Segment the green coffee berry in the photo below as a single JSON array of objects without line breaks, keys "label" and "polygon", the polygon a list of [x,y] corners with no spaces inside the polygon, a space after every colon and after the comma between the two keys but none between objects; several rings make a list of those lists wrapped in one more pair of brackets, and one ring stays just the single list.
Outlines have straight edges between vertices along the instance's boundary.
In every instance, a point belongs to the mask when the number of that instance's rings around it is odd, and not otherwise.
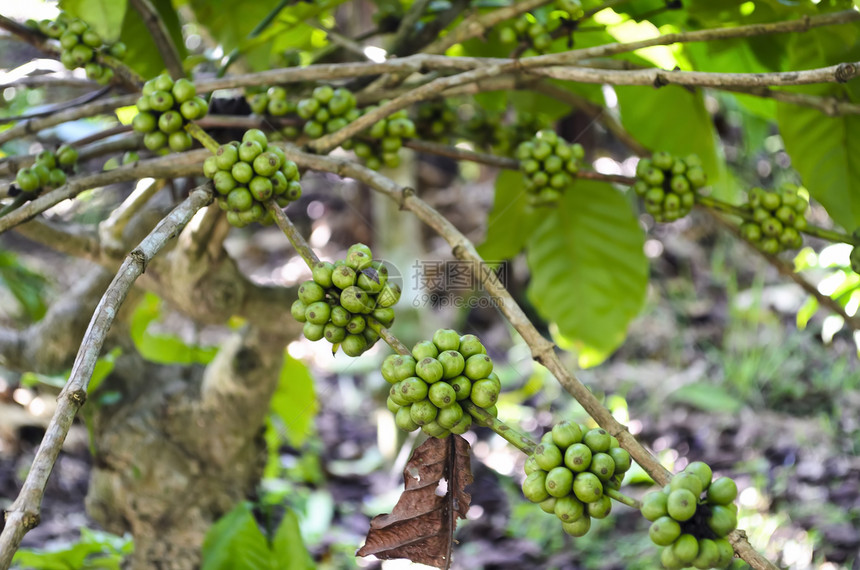
[{"label": "green coffee berry", "polygon": [[561,450],[555,445],[542,443],[536,447],[534,454],[535,460],[542,470],[548,471],[563,464],[563,458]]},{"label": "green coffee berry", "polygon": [[435,383],[442,379],[444,370],[442,365],[436,358],[428,357],[419,361],[416,365],[416,374],[427,382],[430,383]]},{"label": "green coffee berry", "polygon": [[564,464],[570,469],[575,472],[585,472],[589,467],[592,460],[592,451],[586,444],[578,443],[570,446],[565,450],[564,457]]},{"label": "green coffee berry", "polygon": [[581,472],[576,475],[573,484],[573,491],[576,497],[581,501],[585,503],[590,503],[599,500],[603,495],[603,487],[599,478],[594,474],[590,472]]},{"label": "green coffee berry", "polygon": [[[447,429],[451,429],[459,423],[462,418],[464,413],[461,406],[454,401],[452,401],[447,406],[440,407],[436,420],[439,425]],[[445,383],[434,384],[434,386],[443,384]],[[431,401],[436,402],[431,397]]]},{"label": "green coffee berry", "polygon": [[549,498],[550,496],[546,489],[546,484],[547,472],[540,470],[532,473],[527,476],[522,485],[522,490],[525,497],[530,501],[535,503],[539,503]]},{"label": "green coffee berry", "polygon": [[416,424],[420,425],[424,425],[436,419],[438,408],[429,400],[422,400],[417,402],[413,403],[410,411],[411,417]]},{"label": "green coffee berry", "polygon": [[[561,498],[569,495],[572,489],[574,479],[574,475],[570,470],[563,466],[556,466],[548,471],[545,483],[547,491],[552,497]],[[540,462],[536,457],[536,460],[540,466]]]},{"label": "green coffee berry", "polygon": [[453,388],[456,394],[456,399],[459,401],[464,400],[470,397],[471,389],[471,381],[465,375],[460,375],[447,381],[449,385]]},{"label": "green coffee berry", "polygon": [[395,423],[399,429],[409,432],[419,429],[419,425],[412,420],[411,413],[411,405],[406,405],[398,409],[395,415]]},{"label": "green coffee berry", "polygon": [[443,408],[451,405],[456,402],[456,393],[450,385],[445,382],[438,382],[431,385],[428,392],[428,398],[437,408]]},{"label": "green coffee berry", "polygon": [[563,522],[573,522],[582,518],[585,511],[585,505],[571,494],[567,495],[556,499],[554,511],[557,517]]},{"label": "green coffee berry", "polygon": [[435,358],[438,356],[439,352],[435,344],[431,341],[420,341],[414,345],[412,352],[412,356],[419,361],[425,358]]},{"label": "green coffee berry", "polygon": [[576,537],[584,536],[590,530],[591,522],[590,516],[584,516],[572,522],[562,522],[562,530],[567,534]]},{"label": "green coffee berry", "polygon": [[667,502],[667,511],[670,516],[677,521],[681,522],[686,521],[692,518],[696,512],[697,504],[697,497],[689,490],[685,488],[674,489],[669,495]]},{"label": "green coffee berry", "polygon": [[659,546],[668,546],[675,542],[681,534],[681,528],[678,522],[668,516],[664,516],[659,518],[653,522],[649,528],[649,535],[652,541]]},{"label": "green coffee berry", "polygon": [[707,490],[707,499],[709,503],[720,505],[729,505],[734,501],[738,493],[737,487],[734,481],[727,477],[721,477],[711,482]]},{"label": "green coffee berry", "polygon": [[646,494],[643,498],[641,504],[641,511],[643,516],[648,520],[653,522],[660,518],[668,515],[668,495],[660,490]]},{"label": "green coffee berry", "polygon": [[611,512],[612,506],[611,499],[604,494],[600,499],[594,502],[586,504],[586,511],[588,515],[593,518],[600,519],[606,518]]}]

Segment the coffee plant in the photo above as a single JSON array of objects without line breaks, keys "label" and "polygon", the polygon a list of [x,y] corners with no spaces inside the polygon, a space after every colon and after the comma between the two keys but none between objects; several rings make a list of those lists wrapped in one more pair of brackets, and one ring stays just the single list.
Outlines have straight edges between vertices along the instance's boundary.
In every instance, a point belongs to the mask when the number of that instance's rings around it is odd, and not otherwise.
[{"label": "coffee plant", "polygon": [[[740,527],[737,483],[699,460],[673,475],[603,404],[599,391],[582,384],[572,365],[595,366],[612,356],[643,307],[649,279],[643,228],[658,232],[705,220],[725,228],[855,330],[853,289],[828,295],[791,268],[789,255],[833,241],[852,248],[844,272],[860,272],[857,147],[860,143],[860,11],[850,2],[674,2],[577,0],[501,2],[326,1],[322,2],[190,2],[178,12],[169,1],[61,2],[57,17],[35,21],[0,14],[0,28],[78,73],[9,74],[0,142],[0,234],[11,230],[64,254],[95,262],[111,273],[93,272],[26,331],[0,329],[0,361],[21,373],[70,371],[19,495],[7,504],[0,542],[0,570],[26,559],[21,540],[38,524],[47,481],[78,411],[86,418],[95,462],[87,509],[107,530],[134,535],[131,568],[239,568],[232,541],[249,540],[265,568],[311,568],[293,512],[273,517],[273,499],[239,502],[262,491],[259,458],[278,437],[268,418],[271,401],[294,405],[286,423],[309,421],[300,396],[304,367],[283,350],[300,336],[350,360],[379,358],[391,428],[423,435],[404,471],[405,490],[391,514],[374,517],[358,555],[451,567],[457,518],[467,518],[471,478],[469,437],[494,433],[522,453],[523,471],[513,476],[525,499],[558,522],[558,532],[580,540],[617,510],[640,511],[664,568],[727,568],[739,557],[755,569],[777,568]],[[444,327],[410,348],[397,337],[413,335],[415,313],[401,299],[406,288],[392,263],[399,241],[352,243],[339,260],[319,259],[319,231],[336,218],[328,206],[341,177],[363,188],[346,202],[381,227],[392,222],[368,189],[414,215],[450,246],[525,345],[590,418],[586,424],[561,416],[537,442],[504,413],[499,339]],[[227,236],[272,240],[273,224],[278,242],[293,251],[310,278],[290,288],[276,278],[264,286],[243,276]],[[155,294],[197,325],[229,325],[229,338],[212,354],[159,336],[155,351],[145,349],[154,310],[140,291]],[[790,161],[754,178],[738,158],[738,121],[763,148],[774,124]],[[465,194],[452,199],[418,183],[426,157],[437,160],[444,186],[495,180],[492,208],[486,217]],[[26,113],[18,91],[50,93],[62,83],[90,89],[87,96]],[[487,262],[517,258],[524,249],[529,290],[510,292]],[[487,233],[479,248],[456,226],[476,214]],[[661,489],[645,494],[624,481],[632,471]],[[110,185],[132,182],[136,189],[118,199]],[[67,123],[88,125],[85,137],[58,128]],[[70,215],[93,201],[101,214]],[[126,312],[126,296],[144,308]],[[120,364],[140,382],[121,379]]]}]

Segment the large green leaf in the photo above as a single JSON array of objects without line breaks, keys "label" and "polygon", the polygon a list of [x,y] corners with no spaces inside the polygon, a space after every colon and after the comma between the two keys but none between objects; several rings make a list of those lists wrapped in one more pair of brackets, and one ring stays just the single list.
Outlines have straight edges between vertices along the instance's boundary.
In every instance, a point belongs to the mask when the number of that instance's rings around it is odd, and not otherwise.
[{"label": "large green leaf", "polygon": [[535,227],[546,213],[532,208],[527,204],[527,192],[525,188],[523,174],[519,171],[501,171],[496,180],[494,202],[493,208],[489,215],[486,238],[477,250],[485,260],[494,261],[509,259],[515,256],[522,250]]},{"label": "large green leaf", "polygon": [[114,42],[119,39],[120,29],[127,10],[127,0],[60,0],[60,7],[65,11],[84,20],[108,42]]},{"label": "large green leaf", "polygon": [[287,510],[271,544],[261,531],[254,517],[252,503],[245,501],[240,504],[211,527],[204,540],[202,555],[202,570],[308,570],[313,567],[310,563],[308,554],[302,542],[295,515]]},{"label": "large green leaf", "polygon": [[317,408],[317,402],[313,378],[305,365],[285,352],[283,365],[280,373],[278,386],[271,400],[271,410],[278,417],[283,428],[287,439],[292,446],[297,447],[301,445],[309,434]]},{"label": "large green leaf", "polygon": [[607,183],[579,181],[564,196],[557,209],[553,211],[534,233],[528,243],[528,263],[532,274],[527,295],[542,317],[557,325],[560,335],[578,351],[581,366],[597,365],[623,342],[629,322],[639,313],[644,301],[648,278],[648,263],[643,252],[644,236],[626,198]]},{"label": "large green leaf", "polygon": [[721,197],[727,189],[719,182],[724,179],[722,162],[717,155],[715,130],[705,106],[701,92],[692,92],[680,86],[670,85],[659,88],[647,86],[621,86],[615,88],[623,126],[638,140],[652,150],[663,150],[682,156],[692,153],[699,155],[709,179],[715,187],[716,195]]},{"label": "large green leaf", "polygon": [[[860,125],[860,115],[828,117],[816,110],[780,102],[777,107],[778,124],[786,149],[810,194],[823,205],[834,220],[849,231],[860,226]],[[851,23],[794,35],[789,51],[789,68],[794,69],[806,69],[860,60],[860,23]],[[794,88],[805,93],[834,97],[860,104],[860,84],[855,80],[844,84],[817,85]]]},{"label": "large green leaf", "polygon": [[[152,37],[141,16],[136,10],[129,8],[125,13],[122,23],[120,38],[127,46],[128,50],[124,62],[146,79],[151,78],[163,71],[165,66],[158,49]],[[178,49],[180,56],[184,58],[187,52],[182,35],[180,22],[170,0],[152,0],[152,4],[156,9],[159,17],[166,27],[174,44]]]}]

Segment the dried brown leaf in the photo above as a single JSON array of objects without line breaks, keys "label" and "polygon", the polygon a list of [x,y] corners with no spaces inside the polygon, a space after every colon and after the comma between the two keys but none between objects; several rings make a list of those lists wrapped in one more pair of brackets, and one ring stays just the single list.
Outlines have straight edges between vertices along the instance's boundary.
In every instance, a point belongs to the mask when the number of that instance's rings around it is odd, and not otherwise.
[{"label": "dried brown leaf", "polygon": [[374,555],[381,559],[407,558],[413,562],[444,568],[449,568],[454,539],[457,517],[465,518],[472,497],[464,489],[473,482],[470,464],[469,443],[457,434],[443,439],[430,438],[415,450],[404,470],[405,489],[391,513],[374,517],[364,546],[357,552],[358,556]]}]

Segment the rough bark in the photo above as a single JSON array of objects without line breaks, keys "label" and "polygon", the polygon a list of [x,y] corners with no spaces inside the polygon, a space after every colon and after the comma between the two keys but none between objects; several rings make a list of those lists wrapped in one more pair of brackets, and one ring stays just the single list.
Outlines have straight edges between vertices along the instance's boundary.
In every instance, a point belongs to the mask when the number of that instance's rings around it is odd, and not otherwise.
[{"label": "rough bark", "polygon": [[265,336],[253,328],[232,335],[209,366],[188,368],[143,366],[139,377],[110,377],[103,388],[122,391],[123,397],[118,405],[98,407],[94,412],[94,467],[86,503],[89,514],[113,533],[131,532],[135,540],[135,550],[129,569],[187,570],[199,567],[203,538],[210,525],[239,501],[252,495],[260,478],[266,455],[261,433],[272,392],[276,385],[283,352],[270,344]]}]

